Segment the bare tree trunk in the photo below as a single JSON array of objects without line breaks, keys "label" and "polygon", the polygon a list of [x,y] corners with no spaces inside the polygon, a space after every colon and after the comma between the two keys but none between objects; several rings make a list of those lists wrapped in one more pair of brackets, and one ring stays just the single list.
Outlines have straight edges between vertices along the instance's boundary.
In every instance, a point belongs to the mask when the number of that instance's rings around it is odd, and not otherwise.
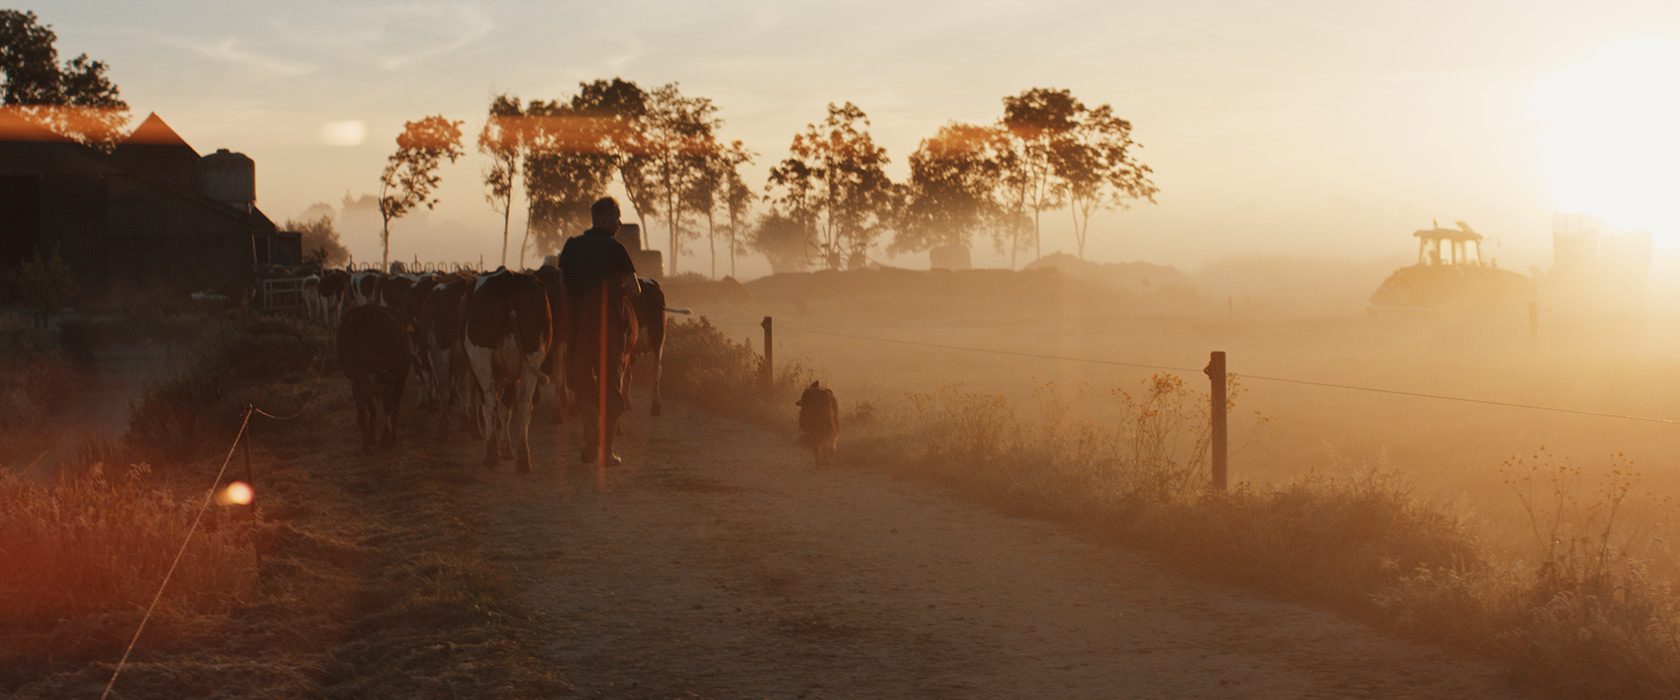
[{"label": "bare tree trunk", "polygon": [[511,208],[511,192],[508,197],[504,200],[504,227],[502,241],[501,265],[505,268],[507,260],[507,250],[510,226]]},{"label": "bare tree trunk", "polygon": [[525,259],[526,252],[530,244],[530,233],[531,231],[529,214],[525,223],[525,228],[520,251],[520,268],[524,269],[526,264]]},{"label": "bare tree trunk", "polygon": [[[676,207],[676,196],[668,193],[668,206],[666,215],[670,226],[670,258],[667,273],[674,276],[677,272],[677,266],[680,253],[678,248],[679,236],[678,229],[680,218],[680,213]],[[667,192],[672,190],[667,179]]]},{"label": "bare tree trunk", "polygon": [[707,230],[710,259],[710,276],[713,280],[717,279],[716,273],[717,259],[715,248],[715,230],[713,214],[709,209],[707,212]]},{"label": "bare tree trunk", "polygon": [[1034,215],[1034,231],[1035,259],[1042,259],[1042,252],[1040,226],[1040,209],[1035,206]]},{"label": "bare tree trunk", "polygon": [[1081,229],[1079,221],[1079,208],[1077,200],[1070,198],[1069,207],[1073,222],[1073,228],[1076,239],[1076,247],[1079,259],[1084,261],[1084,252],[1085,244],[1084,231]]},{"label": "bare tree trunk", "polygon": [[389,268],[389,217],[382,217],[382,232],[381,236],[382,246],[382,258],[381,273],[386,272]]}]

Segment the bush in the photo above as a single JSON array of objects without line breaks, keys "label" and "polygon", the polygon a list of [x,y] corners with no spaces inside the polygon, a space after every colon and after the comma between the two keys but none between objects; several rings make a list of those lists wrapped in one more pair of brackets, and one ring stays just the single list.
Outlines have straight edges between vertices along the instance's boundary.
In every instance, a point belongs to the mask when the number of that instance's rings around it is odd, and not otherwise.
[{"label": "bush", "polygon": [[0,315],[0,433],[38,425],[46,414],[63,405],[73,393],[67,390],[79,376],[54,334],[15,315]]},{"label": "bush", "polygon": [[703,317],[698,320],[671,324],[667,329],[663,387],[705,409],[739,417],[769,419],[785,422],[799,393],[808,381],[809,373],[796,363],[783,365],[768,390],[763,385],[763,356],[752,349],[750,343],[733,341]]},{"label": "bush", "polygon": [[326,337],[315,329],[294,319],[248,316],[224,322],[205,333],[204,347],[186,368],[170,379],[149,384],[130,410],[127,442],[135,458],[158,464],[175,464],[213,448],[220,449],[232,436],[244,406],[261,395],[260,383],[296,378],[325,363]]}]

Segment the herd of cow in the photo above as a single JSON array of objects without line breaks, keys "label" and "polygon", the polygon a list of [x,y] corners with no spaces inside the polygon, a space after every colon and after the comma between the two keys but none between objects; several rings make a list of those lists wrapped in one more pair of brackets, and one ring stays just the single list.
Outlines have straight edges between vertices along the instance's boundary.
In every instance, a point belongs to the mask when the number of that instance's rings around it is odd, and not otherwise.
[{"label": "herd of cow", "polygon": [[[438,438],[447,439],[451,422],[465,419],[485,442],[485,466],[494,467],[500,457],[512,456],[521,472],[530,470],[531,460],[527,434],[539,385],[553,386],[555,423],[562,422],[571,403],[567,385],[568,350],[579,342],[560,268],[547,264],[532,272],[516,272],[501,268],[489,273],[384,274],[376,271],[327,270],[305,279],[303,294],[308,316],[337,329],[337,350],[341,367],[350,381],[364,451],[396,442],[395,425],[408,376],[414,374],[421,388],[421,407],[439,410]],[[624,348],[623,376],[606,380],[622,382],[627,397],[630,371],[638,355],[651,355],[651,413],[659,416],[661,370],[667,311],[664,295],[656,281],[642,279],[640,295],[625,300],[631,323],[605,331],[622,335],[611,346]]]}]

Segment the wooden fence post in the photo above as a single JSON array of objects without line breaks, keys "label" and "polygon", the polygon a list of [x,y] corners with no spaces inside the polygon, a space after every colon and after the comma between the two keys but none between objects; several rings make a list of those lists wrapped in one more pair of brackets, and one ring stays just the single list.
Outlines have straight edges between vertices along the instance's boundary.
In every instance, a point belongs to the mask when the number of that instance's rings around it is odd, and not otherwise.
[{"label": "wooden fence post", "polygon": [[773,338],[773,320],[771,316],[764,316],[761,325],[764,332],[763,349],[764,364],[762,370],[762,378],[763,390],[768,393],[774,388]]},{"label": "wooden fence post", "polygon": [[1222,351],[1213,351],[1204,373],[1209,377],[1211,384],[1211,398],[1210,411],[1212,473],[1211,482],[1212,490],[1222,492],[1226,490],[1228,466],[1227,400],[1226,353]]}]

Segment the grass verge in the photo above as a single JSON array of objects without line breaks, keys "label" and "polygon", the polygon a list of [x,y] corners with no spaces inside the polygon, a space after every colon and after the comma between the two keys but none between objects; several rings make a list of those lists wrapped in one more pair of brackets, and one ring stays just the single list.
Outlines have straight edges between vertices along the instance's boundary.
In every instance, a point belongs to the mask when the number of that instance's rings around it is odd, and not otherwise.
[{"label": "grass verge", "polygon": [[[1639,556],[1626,516],[1635,478],[1623,468],[1600,483],[1585,483],[1578,469],[1542,454],[1508,463],[1507,481],[1530,515],[1534,539],[1527,551],[1509,552],[1490,547],[1468,514],[1416,498],[1402,473],[1371,467],[1272,485],[1239,484],[1227,493],[1208,493],[1207,400],[1177,376],[1164,374],[1112,393],[1121,420],[1104,425],[1078,419],[1052,386],[1043,387],[1033,405],[1021,406],[1002,395],[951,388],[911,397],[915,415],[868,421],[876,428],[846,429],[850,461],[917,475],[1008,511],[1068,522],[1119,542],[1151,551],[1174,565],[1288,598],[1332,606],[1423,640],[1469,649],[1502,662],[1528,685],[1561,695],[1589,697],[1672,697],[1680,695],[1680,611],[1670,582],[1654,574]],[[668,355],[665,378],[674,394],[705,407],[783,427],[792,425],[786,387],[767,394],[745,379],[759,358],[748,347],[730,341],[703,322],[673,325],[669,342],[686,350]],[[860,405],[846,422],[854,426],[874,410]]]}]

